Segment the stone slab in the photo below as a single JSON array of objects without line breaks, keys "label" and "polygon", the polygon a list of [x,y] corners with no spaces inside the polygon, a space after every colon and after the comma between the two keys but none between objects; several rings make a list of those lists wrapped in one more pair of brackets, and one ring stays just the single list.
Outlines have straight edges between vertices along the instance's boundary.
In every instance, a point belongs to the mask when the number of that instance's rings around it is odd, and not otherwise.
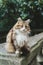
[{"label": "stone slab", "polygon": [[40,49],[41,45],[41,44],[43,41],[43,33],[40,33],[40,34],[33,36],[29,38],[29,43],[28,43],[31,49],[30,48],[30,52],[27,57],[22,56],[20,57],[15,57],[17,56],[13,53],[14,54],[9,53],[8,54],[4,47],[6,43],[0,44],[0,65],[28,65],[32,60],[35,56],[37,56],[38,53]]}]

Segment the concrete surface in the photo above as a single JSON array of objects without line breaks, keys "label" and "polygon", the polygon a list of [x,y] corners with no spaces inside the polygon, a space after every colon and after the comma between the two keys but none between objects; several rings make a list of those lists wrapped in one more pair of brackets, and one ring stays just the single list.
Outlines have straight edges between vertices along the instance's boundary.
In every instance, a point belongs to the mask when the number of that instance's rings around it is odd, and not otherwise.
[{"label": "concrete surface", "polygon": [[[37,65],[36,57],[39,51],[40,51],[41,45],[43,41],[43,33],[40,33],[40,34],[30,37],[28,45],[29,45],[31,49],[30,48],[30,52],[27,57],[22,56],[20,57],[15,57],[17,56],[13,53],[14,54],[9,53],[8,54],[4,47],[6,43],[0,44],[0,65],[33,65]],[[34,59],[34,60],[33,61],[33,59]],[[32,60],[32,63],[31,62]],[[31,63],[31,64],[30,64],[30,63]]]}]

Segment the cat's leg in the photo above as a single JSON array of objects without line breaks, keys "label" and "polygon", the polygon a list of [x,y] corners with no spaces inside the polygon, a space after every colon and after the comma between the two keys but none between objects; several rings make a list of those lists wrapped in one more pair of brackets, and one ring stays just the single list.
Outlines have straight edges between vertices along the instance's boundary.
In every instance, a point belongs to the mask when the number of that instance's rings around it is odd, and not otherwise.
[{"label": "cat's leg", "polygon": [[26,49],[30,52],[30,50],[29,41],[25,42],[27,41],[24,41],[25,45],[24,45]]},{"label": "cat's leg", "polygon": [[30,54],[30,48],[26,41],[23,42],[24,44],[20,49],[22,53],[22,55],[26,55],[25,56],[29,54]]},{"label": "cat's leg", "polygon": [[6,38],[5,50],[6,48],[7,52],[12,52],[10,53],[15,52],[15,49],[13,45],[12,38],[12,29],[11,29],[8,34]]}]

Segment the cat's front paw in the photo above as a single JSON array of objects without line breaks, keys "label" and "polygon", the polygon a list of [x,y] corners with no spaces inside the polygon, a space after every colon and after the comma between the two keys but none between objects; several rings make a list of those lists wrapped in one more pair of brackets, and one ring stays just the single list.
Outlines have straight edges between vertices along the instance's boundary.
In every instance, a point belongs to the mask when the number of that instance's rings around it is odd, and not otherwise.
[{"label": "cat's front paw", "polygon": [[16,50],[15,53],[17,57],[18,57],[23,53],[18,50]]},{"label": "cat's front paw", "polygon": [[20,53],[17,49],[15,52],[15,53],[17,57],[21,54]]}]

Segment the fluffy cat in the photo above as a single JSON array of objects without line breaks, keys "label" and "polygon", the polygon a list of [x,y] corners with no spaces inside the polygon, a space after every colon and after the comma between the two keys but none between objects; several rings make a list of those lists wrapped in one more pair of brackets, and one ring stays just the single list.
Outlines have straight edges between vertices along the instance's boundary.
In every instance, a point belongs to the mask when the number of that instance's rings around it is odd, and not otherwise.
[{"label": "fluffy cat", "polygon": [[30,49],[28,45],[29,39],[29,35],[31,30],[30,29],[29,22],[30,24],[30,19],[29,19],[25,21],[24,21],[20,18],[19,17],[17,22],[9,32],[6,39],[6,43],[5,47],[8,53],[9,52],[15,52],[17,54],[23,54],[24,52],[24,54],[28,52],[29,52]]}]

